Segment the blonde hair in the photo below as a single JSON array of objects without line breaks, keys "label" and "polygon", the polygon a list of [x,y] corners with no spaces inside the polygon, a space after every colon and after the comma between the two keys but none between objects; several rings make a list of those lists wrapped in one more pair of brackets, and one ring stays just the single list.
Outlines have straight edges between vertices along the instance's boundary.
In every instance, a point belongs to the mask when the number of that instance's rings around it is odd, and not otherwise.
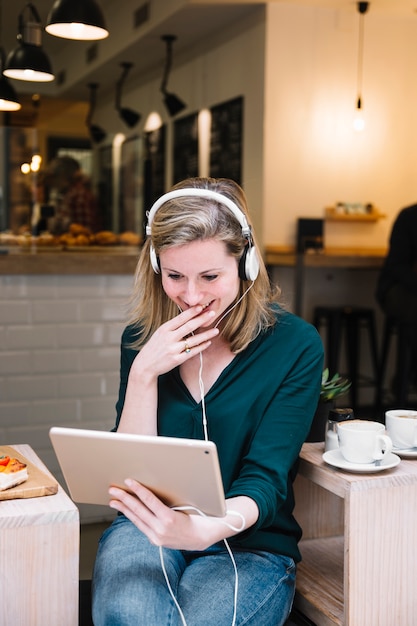
[{"label": "blonde hair", "polygon": [[[178,308],[167,296],[162,287],[160,274],[155,274],[150,261],[150,252],[151,242],[157,256],[165,249],[186,244],[198,240],[214,239],[225,243],[228,252],[238,260],[242,257],[248,241],[243,237],[241,226],[236,218],[228,208],[216,201],[191,195],[168,200],[156,212],[152,221],[151,234],[144,243],[136,269],[135,280],[130,306],[129,324],[137,328],[137,337],[130,347],[138,350],[143,346],[158,327],[178,314]],[[259,274],[248,292],[226,318],[220,327],[222,334],[229,342],[233,352],[241,352],[261,331],[275,324],[275,315],[270,305],[277,297],[272,287],[264,264],[258,253],[260,264]],[[199,178],[190,178],[175,185],[172,189],[194,188],[211,190],[219,193],[230,199],[241,209],[250,225],[246,199],[243,191],[237,183],[229,179]],[[241,279],[237,301],[252,283]],[[257,240],[252,232],[254,246]]]}]

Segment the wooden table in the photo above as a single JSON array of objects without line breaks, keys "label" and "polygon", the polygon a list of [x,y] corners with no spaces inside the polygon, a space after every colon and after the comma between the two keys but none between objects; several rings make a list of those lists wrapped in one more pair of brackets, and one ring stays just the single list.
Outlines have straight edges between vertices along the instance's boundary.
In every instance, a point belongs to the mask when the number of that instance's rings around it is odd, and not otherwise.
[{"label": "wooden table", "polygon": [[387,249],[379,247],[371,247],[367,248],[357,247],[327,247],[322,250],[316,251],[308,251],[303,254],[297,254],[294,248],[289,246],[267,245],[265,248],[265,260],[266,264],[271,266],[296,267],[300,256],[305,267],[316,267],[364,269],[380,268],[387,253]]},{"label": "wooden table", "polygon": [[416,626],[417,619],[417,460],[404,460],[395,468],[374,474],[355,474],[337,470],[322,462],[323,443],[304,444],[301,455],[300,472],[295,482],[296,498],[296,517],[303,529],[303,539],[300,544],[303,559],[298,568],[295,606],[319,626]]},{"label": "wooden table", "polygon": [[[62,488],[58,486],[58,494],[25,499],[5,500],[0,502],[0,624],[19,626],[78,626],[79,552],[79,511]],[[48,475],[49,471],[28,445],[12,445],[15,449]]]}]

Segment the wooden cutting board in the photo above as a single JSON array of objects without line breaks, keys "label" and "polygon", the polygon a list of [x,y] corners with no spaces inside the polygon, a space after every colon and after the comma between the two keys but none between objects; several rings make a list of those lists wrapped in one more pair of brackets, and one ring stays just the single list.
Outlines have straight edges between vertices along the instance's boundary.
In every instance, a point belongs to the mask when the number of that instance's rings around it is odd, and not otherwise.
[{"label": "wooden cutting board", "polygon": [[42,496],[53,495],[57,493],[58,489],[58,484],[53,477],[45,473],[38,468],[25,457],[10,446],[0,446],[0,456],[9,456],[12,458],[16,458],[27,465],[28,479],[24,482],[17,486],[0,492],[0,500],[8,500],[20,498],[30,498]]}]

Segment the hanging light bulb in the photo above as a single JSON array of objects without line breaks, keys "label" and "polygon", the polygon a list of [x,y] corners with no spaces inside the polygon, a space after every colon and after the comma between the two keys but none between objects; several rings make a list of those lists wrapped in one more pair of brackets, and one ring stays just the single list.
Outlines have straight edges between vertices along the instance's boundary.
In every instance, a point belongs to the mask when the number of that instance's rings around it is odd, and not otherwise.
[{"label": "hanging light bulb", "polygon": [[362,99],[362,94],[361,96],[362,88],[363,66],[363,54],[364,32],[364,16],[369,7],[369,2],[357,2],[357,8],[359,15],[359,26],[358,49],[357,83],[357,92],[358,94],[356,102],[356,108],[353,120],[353,129],[358,132],[363,131],[366,125],[365,119],[363,114]]},{"label": "hanging light bulb", "polygon": [[363,113],[361,100],[360,96],[357,101],[357,104],[354,117],[353,120],[353,129],[358,132],[359,132],[363,131],[366,125],[365,119]]},{"label": "hanging light bulb", "polygon": [[41,154],[40,156],[39,151],[36,151],[32,156],[31,162],[30,165],[30,170],[35,173],[39,171],[41,167],[42,159]]}]

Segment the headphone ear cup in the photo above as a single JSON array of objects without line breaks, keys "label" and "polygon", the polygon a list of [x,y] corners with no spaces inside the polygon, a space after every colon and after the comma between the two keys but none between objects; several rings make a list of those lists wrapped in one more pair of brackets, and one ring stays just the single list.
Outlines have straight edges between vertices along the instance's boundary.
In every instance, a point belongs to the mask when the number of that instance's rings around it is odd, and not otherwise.
[{"label": "headphone ear cup", "polygon": [[159,260],[154,248],[152,244],[150,246],[150,262],[153,269],[156,274],[160,274],[160,269]]},{"label": "headphone ear cup", "polygon": [[239,276],[242,280],[249,281],[255,281],[259,273],[259,262],[255,246],[248,244],[245,249],[241,258],[239,262]]}]

